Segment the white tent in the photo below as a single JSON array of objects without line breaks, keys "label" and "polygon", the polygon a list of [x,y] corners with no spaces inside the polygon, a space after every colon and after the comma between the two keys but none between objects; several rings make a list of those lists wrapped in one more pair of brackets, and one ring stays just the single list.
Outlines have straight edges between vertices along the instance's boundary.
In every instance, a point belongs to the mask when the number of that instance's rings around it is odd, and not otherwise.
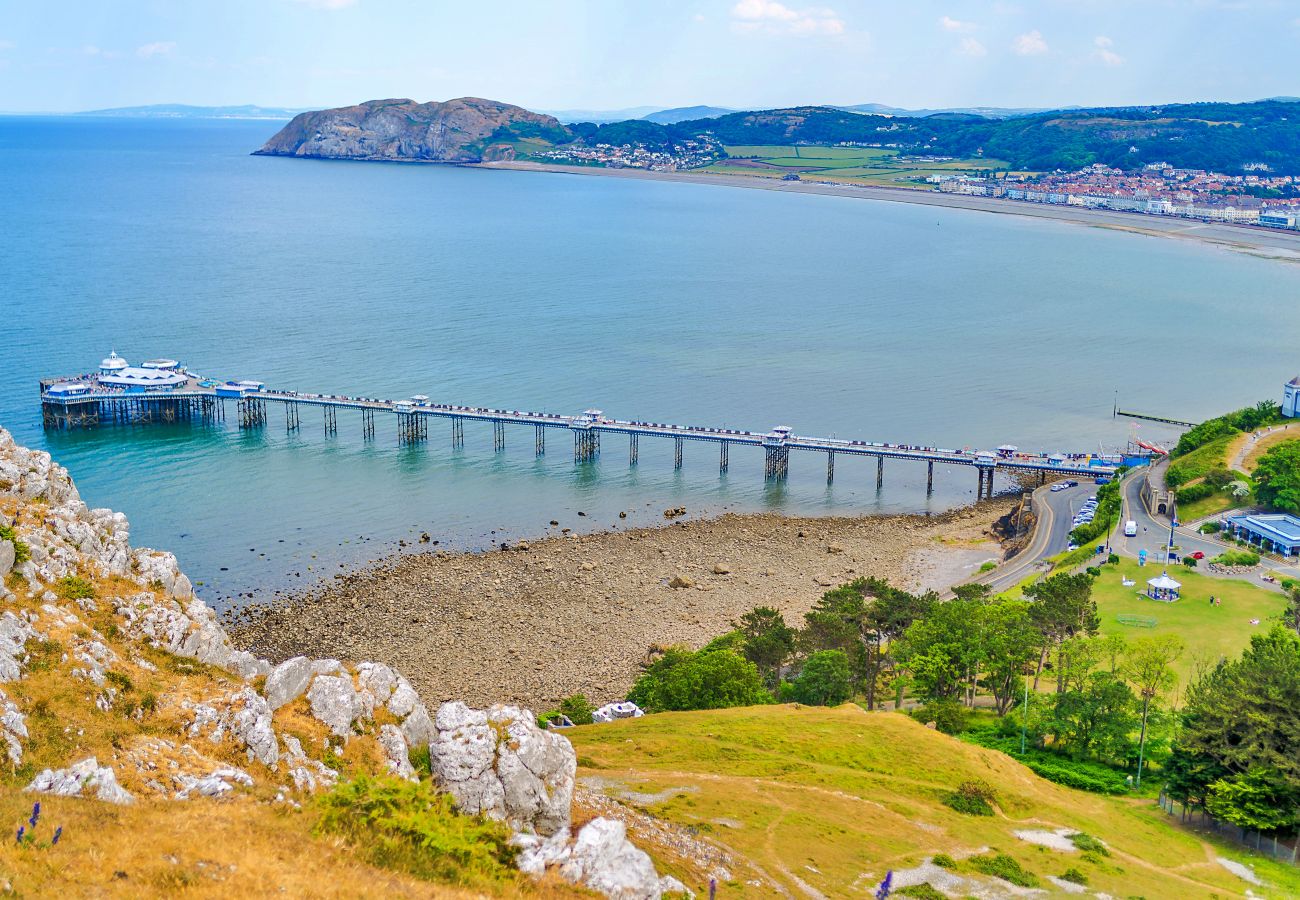
[{"label": "white tent", "polygon": [[1168,576],[1166,572],[1148,581],[1147,595],[1153,599],[1165,601],[1179,600],[1181,584]]}]

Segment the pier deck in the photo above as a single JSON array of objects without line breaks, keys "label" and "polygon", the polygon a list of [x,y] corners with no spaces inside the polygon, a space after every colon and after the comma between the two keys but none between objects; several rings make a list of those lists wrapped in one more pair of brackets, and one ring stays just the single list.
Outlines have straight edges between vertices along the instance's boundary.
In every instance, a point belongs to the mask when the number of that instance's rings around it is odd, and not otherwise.
[{"label": "pier deck", "polygon": [[[1120,457],[1091,454],[1024,453],[1003,448],[997,451],[954,449],[800,435],[783,426],[762,432],[696,425],[680,425],[611,418],[595,408],[575,415],[436,403],[420,397],[402,400],[324,394],[220,384],[192,375],[174,390],[117,391],[100,385],[93,374],[40,381],[43,424],[50,429],[92,427],[107,423],[134,424],[186,421],[224,422],[227,399],[235,403],[240,428],[266,428],[268,403],[283,405],[287,430],[299,431],[304,408],[321,407],[324,433],[336,434],[338,410],[359,412],[363,437],[374,439],[376,413],[394,416],[398,441],[407,445],[427,441],[429,420],[449,420],[453,447],[462,447],[464,421],[492,422],[495,450],[505,449],[505,425],[533,427],[536,454],[543,455],[547,430],[561,430],[573,434],[575,461],[588,461],[599,455],[602,436],[625,436],[628,440],[629,465],[637,465],[640,437],[673,439],[675,466],[681,468],[685,441],[719,445],[719,471],[727,472],[731,447],[763,448],[767,480],[785,480],[790,451],[825,453],[828,483],[833,480],[835,457],[843,454],[877,459],[877,488],[882,486],[885,459],[927,463],[927,488],[932,491],[934,464],[971,467],[978,471],[980,496],[992,496],[994,476],[997,471],[1038,473],[1041,480],[1049,476],[1110,476],[1121,463]],[[76,385],[76,393],[68,393],[67,385]]]}]

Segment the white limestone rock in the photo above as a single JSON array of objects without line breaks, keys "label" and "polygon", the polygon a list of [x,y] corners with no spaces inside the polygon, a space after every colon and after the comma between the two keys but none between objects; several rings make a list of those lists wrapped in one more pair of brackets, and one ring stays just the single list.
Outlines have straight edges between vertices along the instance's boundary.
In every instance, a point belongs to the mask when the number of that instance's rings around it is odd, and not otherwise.
[{"label": "white limestone rock", "polygon": [[485,711],[472,710],[459,701],[442,705],[436,716],[437,735],[430,748],[433,773],[438,786],[454,795],[461,810],[504,821],[516,830],[551,835],[569,825],[577,755],[567,738],[539,729],[532,713],[514,706],[496,705]]},{"label": "white limestone rock", "polygon": [[305,753],[299,740],[291,735],[284,735],[283,740],[285,748],[283,758],[287,764],[287,772],[294,784],[295,790],[309,792],[329,787],[337,782],[339,773],[318,760],[310,759]]},{"label": "white limestone rock", "polygon": [[307,692],[313,716],[331,728],[334,734],[346,741],[352,732],[351,725],[361,712],[361,703],[350,676],[345,673],[341,675],[317,675]]},{"label": "white limestone rock", "polygon": [[283,662],[276,666],[267,677],[264,690],[268,704],[273,711],[291,702],[305,692],[313,674],[312,661],[304,656],[297,656]]},{"label": "white limestone rock", "polygon": [[8,575],[14,566],[16,559],[16,553],[14,545],[11,541],[5,540],[0,540],[0,577]]},{"label": "white limestone rock", "polygon": [[0,617],[0,682],[14,681],[21,677],[22,669],[21,660],[26,642],[34,638],[44,637],[27,622],[7,609]]},{"label": "white limestone rock", "polygon": [[64,796],[83,796],[92,791],[97,799],[118,804],[130,804],[134,799],[131,794],[119,785],[112,767],[99,767],[96,757],[90,757],[66,768],[57,770],[45,769],[24,790]]},{"label": "white limestone rock", "polygon": [[559,870],[562,876],[570,882],[583,885],[616,900],[658,900],[667,892],[688,893],[684,885],[672,877],[660,878],[650,857],[628,840],[624,824],[614,819],[598,818],[591,821],[580,830]]},{"label": "white limestone rock", "polygon": [[192,719],[187,732],[192,737],[205,734],[212,743],[219,745],[228,735],[245,749],[250,761],[256,760],[269,767],[275,767],[279,758],[278,744],[272,725],[271,710],[265,699],[249,686],[226,697],[190,706]]},{"label": "white limestone rock", "polygon": [[14,767],[21,765],[23,748],[21,740],[29,737],[24,718],[18,706],[0,689],[0,737],[5,743],[8,757]]},{"label": "white limestone rock", "polygon": [[386,765],[390,773],[412,782],[417,781],[418,777],[410,761],[408,744],[402,731],[397,726],[390,724],[385,724],[381,727],[377,740],[384,753]]},{"label": "white limestone rock", "polygon": [[173,798],[179,800],[186,800],[196,796],[215,798],[223,797],[232,794],[237,786],[252,788],[255,783],[250,775],[237,767],[222,767],[205,776],[199,777],[182,773],[174,777],[181,786]]}]

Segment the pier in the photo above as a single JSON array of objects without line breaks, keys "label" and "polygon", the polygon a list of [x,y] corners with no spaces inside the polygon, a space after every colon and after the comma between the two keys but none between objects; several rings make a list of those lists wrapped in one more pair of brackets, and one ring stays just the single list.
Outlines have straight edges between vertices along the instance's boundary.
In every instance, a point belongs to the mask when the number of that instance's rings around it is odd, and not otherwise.
[{"label": "pier", "polygon": [[301,432],[314,417],[326,437],[338,434],[340,413],[355,413],[357,428],[364,440],[376,440],[376,418],[391,420],[397,444],[408,446],[427,443],[434,421],[446,422],[451,447],[464,448],[464,422],[483,422],[492,425],[494,452],[505,450],[508,425],[532,429],[536,456],[545,455],[547,431],[572,434],[574,463],[591,463],[611,439],[627,440],[629,466],[637,465],[641,437],[672,440],[675,468],[681,468],[688,446],[716,449],[720,474],[728,471],[732,448],[762,450],[764,479],[780,483],[788,478],[791,452],[824,455],[827,484],[834,483],[837,456],[872,457],[876,462],[876,489],[883,489],[887,459],[927,464],[927,493],[933,493],[935,464],[976,470],[979,497],[992,497],[997,472],[1036,474],[1040,483],[1050,476],[1110,477],[1125,460],[1117,455],[1046,453],[1027,453],[1006,445],[993,450],[954,449],[799,435],[786,425],[759,432],[701,425],[680,425],[614,418],[595,408],[572,415],[437,403],[422,395],[400,400],[275,390],[259,382],[217,382],[192,374],[175,364],[171,385],[130,384],[130,372],[145,372],[115,365],[116,355],[103,362],[113,373],[111,379],[92,374],[40,381],[43,424],[48,430],[174,422],[225,423],[228,402],[233,404],[239,429],[266,429],[283,414],[286,432]]}]

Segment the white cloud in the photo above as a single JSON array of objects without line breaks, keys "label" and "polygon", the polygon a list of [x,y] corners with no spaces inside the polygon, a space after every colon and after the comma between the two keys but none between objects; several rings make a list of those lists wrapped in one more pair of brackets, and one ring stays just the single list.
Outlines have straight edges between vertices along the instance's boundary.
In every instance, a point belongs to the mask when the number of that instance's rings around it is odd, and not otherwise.
[{"label": "white cloud", "polygon": [[303,5],[318,9],[335,10],[346,8],[355,5],[358,0],[293,0]]},{"label": "white cloud", "polygon": [[1013,41],[1012,48],[1016,54],[1023,56],[1041,55],[1047,53],[1049,49],[1048,45],[1040,31],[1034,30],[1027,33],[1020,35]]},{"label": "white cloud", "polygon": [[1097,36],[1094,41],[1096,49],[1095,56],[1104,64],[1111,67],[1123,65],[1125,61],[1123,57],[1113,50],[1113,40],[1106,36]]},{"label": "white cloud", "polygon": [[733,27],[740,32],[762,32],[772,34],[785,34],[805,36],[814,35],[831,36],[843,34],[846,30],[844,22],[833,9],[817,7],[794,10],[775,0],[740,0],[732,8]]},{"label": "white cloud", "polygon": [[0,39],[0,51],[15,49],[16,45],[13,41]]},{"label": "white cloud", "polygon": [[138,47],[135,52],[136,56],[142,59],[146,59],[169,56],[173,53],[177,46],[175,42],[167,41],[154,42]]},{"label": "white cloud", "polygon": [[945,30],[951,32],[968,32],[973,31],[976,27],[974,23],[960,20],[944,15],[939,20],[940,27]]},{"label": "white cloud", "polygon": [[982,43],[973,37],[962,37],[960,45],[962,54],[974,58],[980,58],[986,56],[988,51]]}]

